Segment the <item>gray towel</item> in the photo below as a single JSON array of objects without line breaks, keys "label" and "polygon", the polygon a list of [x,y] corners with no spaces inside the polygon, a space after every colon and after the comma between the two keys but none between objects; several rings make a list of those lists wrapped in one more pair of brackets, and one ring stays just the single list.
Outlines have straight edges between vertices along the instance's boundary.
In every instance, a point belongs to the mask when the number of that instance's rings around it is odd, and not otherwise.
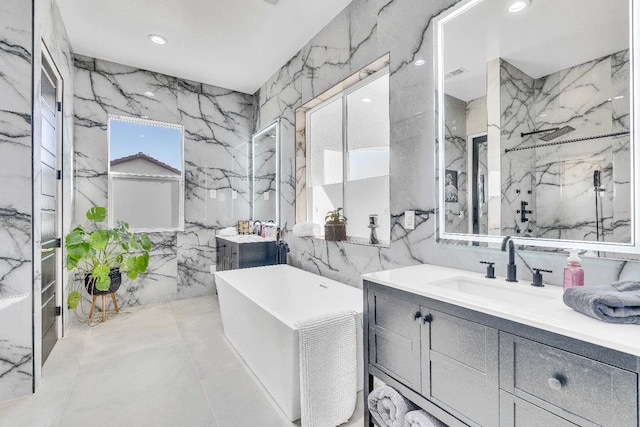
[{"label": "gray towel", "polygon": [[385,385],[375,389],[368,395],[368,407],[372,416],[381,427],[402,427],[404,424],[405,416],[408,412],[417,408],[413,403],[405,398],[397,391],[391,387]]},{"label": "gray towel", "polygon": [[447,427],[446,425],[429,413],[423,410],[415,410],[417,411],[412,411],[406,414],[405,418],[404,427]]},{"label": "gray towel", "polygon": [[563,300],[566,305],[581,313],[606,322],[628,324],[640,324],[640,282],[634,281],[622,281],[609,284],[590,287],[576,287],[567,289],[564,294]]}]

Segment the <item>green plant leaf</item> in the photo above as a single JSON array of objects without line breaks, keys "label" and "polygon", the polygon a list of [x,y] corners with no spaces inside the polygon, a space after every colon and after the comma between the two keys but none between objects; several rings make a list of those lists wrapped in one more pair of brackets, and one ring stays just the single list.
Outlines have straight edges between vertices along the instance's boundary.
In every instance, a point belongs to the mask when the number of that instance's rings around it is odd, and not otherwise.
[{"label": "green plant leaf", "polygon": [[143,250],[148,251],[152,248],[152,243],[150,239],[147,234],[143,233],[140,236],[140,246],[141,246]]},{"label": "green plant leaf", "polygon": [[75,259],[79,260],[89,255],[91,248],[88,242],[83,242],[79,244],[73,245],[67,247],[67,256]]},{"label": "green plant leaf", "polygon": [[79,258],[75,258],[68,255],[67,255],[65,268],[68,270],[72,270],[76,268],[80,259]]},{"label": "green plant leaf", "polygon": [[110,276],[107,274],[106,276],[96,277],[95,280],[95,287],[97,290],[104,291],[108,290],[110,288],[111,280]]},{"label": "green plant leaf", "polygon": [[73,291],[69,293],[67,300],[67,305],[68,309],[70,309],[75,310],[78,305],[81,297],[79,292],[77,291]]},{"label": "green plant leaf", "polygon": [[103,222],[106,218],[106,208],[97,206],[98,207],[93,207],[88,210],[86,216],[88,220],[99,223],[99,222]]},{"label": "green plant leaf", "polygon": [[109,277],[108,276],[110,272],[110,267],[108,266],[103,264],[97,263],[94,267],[91,273],[92,276],[98,281],[102,278],[107,277]]},{"label": "green plant leaf", "polygon": [[84,230],[80,230],[76,228],[65,236],[65,247],[67,247],[77,245],[84,242],[85,240],[85,234]]},{"label": "green plant leaf", "polygon": [[89,242],[92,248],[96,250],[101,250],[105,248],[109,242],[110,238],[110,234],[107,230],[99,229],[90,234]]},{"label": "green plant leaf", "polygon": [[138,272],[142,273],[146,271],[148,267],[149,259],[149,254],[146,252],[141,255],[136,257],[135,260],[135,268]]},{"label": "green plant leaf", "polygon": [[138,277],[138,273],[136,270],[132,269],[127,271],[127,277],[132,280],[134,280]]}]

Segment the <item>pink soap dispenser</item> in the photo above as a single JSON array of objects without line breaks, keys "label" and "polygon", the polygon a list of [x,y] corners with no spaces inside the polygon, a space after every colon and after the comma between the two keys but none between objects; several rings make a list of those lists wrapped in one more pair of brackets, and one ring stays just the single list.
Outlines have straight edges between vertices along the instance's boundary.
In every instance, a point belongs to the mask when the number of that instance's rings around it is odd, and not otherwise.
[{"label": "pink soap dispenser", "polygon": [[563,288],[565,290],[571,287],[582,286],[584,285],[584,271],[581,265],[581,261],[578,255],[577,250],[570,250],[570,255],[567,259],[567,264],[564,270]]}]

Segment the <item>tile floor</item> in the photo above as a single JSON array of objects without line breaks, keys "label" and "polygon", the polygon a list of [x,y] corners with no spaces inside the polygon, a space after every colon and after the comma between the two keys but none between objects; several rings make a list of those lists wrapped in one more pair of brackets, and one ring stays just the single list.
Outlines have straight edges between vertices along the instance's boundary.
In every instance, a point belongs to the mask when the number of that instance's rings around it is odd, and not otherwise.
[{"label": "tile floor", "polygon": [[[126,309],[103,324],[92,327],[75,323],[68,327],[66,336],[58,342],[44,367],[41,385],[34,395],[0,404],[0,426],[139,426],[296,427],[301,423],[290,423],[223,334],[218,302],[215,295],[149,306]],[[345,427],[364,426],[361,392],[355,413]]]}]

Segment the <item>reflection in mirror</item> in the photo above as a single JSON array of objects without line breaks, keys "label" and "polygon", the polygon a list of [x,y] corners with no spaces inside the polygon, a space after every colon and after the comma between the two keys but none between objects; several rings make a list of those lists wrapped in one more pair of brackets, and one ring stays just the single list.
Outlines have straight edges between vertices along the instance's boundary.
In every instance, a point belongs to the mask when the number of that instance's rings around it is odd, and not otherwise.
[{"label": "reflection in mirror", "polygon": [[516,13],[509,12],[509,2],[502,0],[471,0],[460,4],[439,18],[437,25],[439,140],[444,142],[439,154],[440,210],[439,230],[441,238],[489,242],[497,239],[481,237],[509,235],[524,238],[528,244],[569,248],[568,242],[604,243],[623,251],[633,247],[635,238],[632,126],[630,27],[630,1],[604,2],[600,0],[541,0],[530,2],[528,7]]},{"label": "reflection in mirror", "polygon": [[251,179],[252,191],[252,219],[262,221],[274,221],[277,225],[279,222],[279,194],[278,187],[279,165],[279,121],[276,121],[253,135],[251,147],[252,153],[252,175]]}]

